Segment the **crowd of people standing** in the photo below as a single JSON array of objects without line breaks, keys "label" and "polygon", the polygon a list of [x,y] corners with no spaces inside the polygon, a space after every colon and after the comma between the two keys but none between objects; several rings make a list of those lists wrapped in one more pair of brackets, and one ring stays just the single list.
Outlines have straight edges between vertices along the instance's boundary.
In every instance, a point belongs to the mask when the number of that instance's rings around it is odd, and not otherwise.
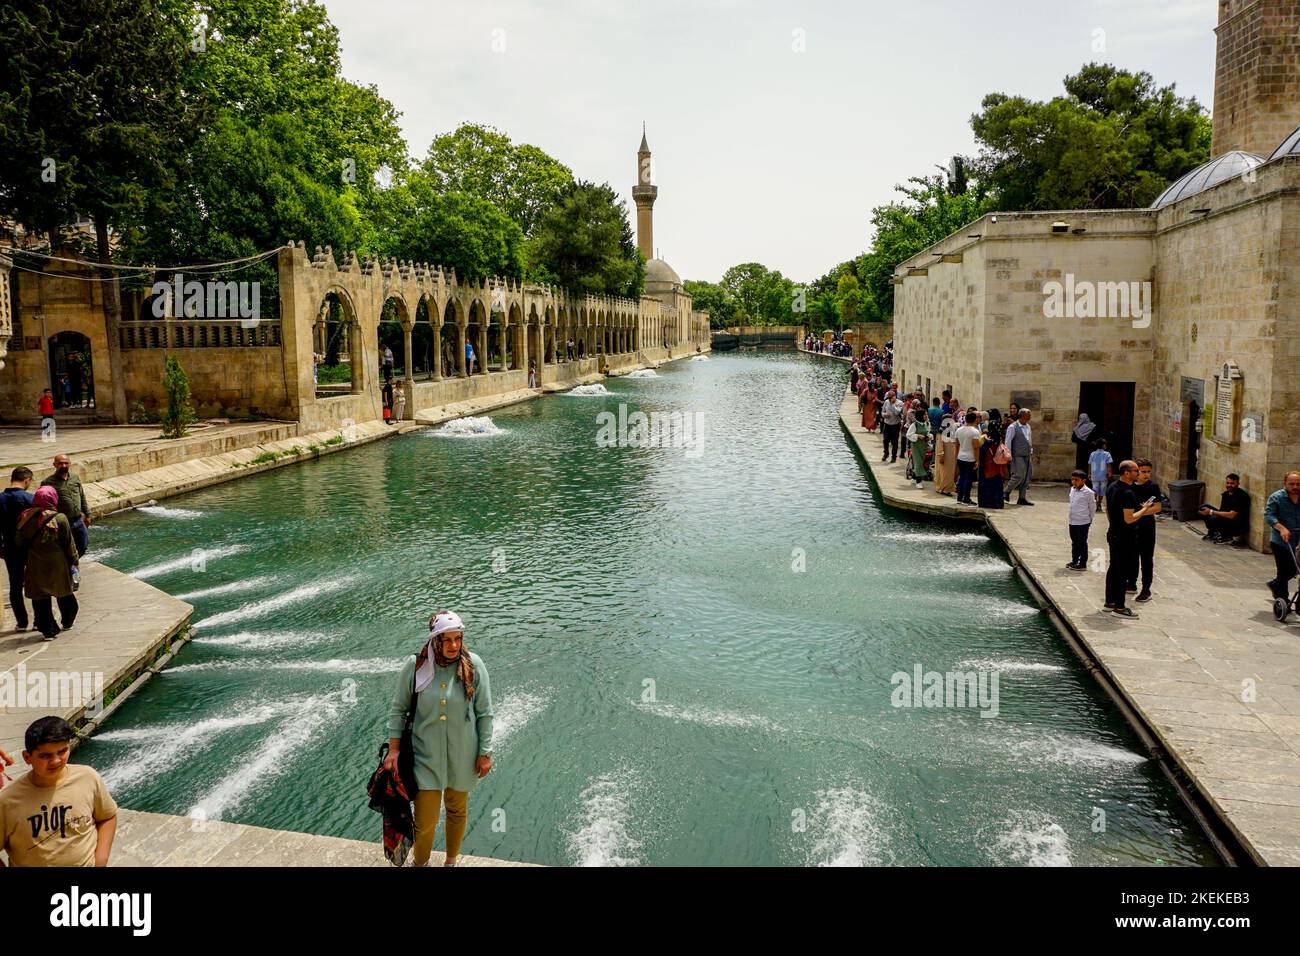
[{"label": "crowd of people standing", "polygon": [[[901,455],[906,463],[906,478],[919,489],[931,482],[936,493],[982,509],[1034,506],[1028,495],[1033,475],[1033,410],[1012,404],[1006,411],[966,406],[948,390],[928,398],[921,389],[908,391],[893,379],[892,351],[867,348],[851,362],[849,381],[864,430],[881,435],[881,463],[896,463]],[[1127,606],[1130,595],[1140,604],[1154,599],[1156,519],[1170,501],[1154,478],[1153,461],[1145,458],[1115,462],[1108,440],[1086,414],[1081,414],[1072,431],[1078,466],[1071,476],[1068,515],[1070,559],[1065,569],[1084,572],[1089,566],[1089,530],[1097,514],[1105,515],[1107,552],[1104,610],[1127,619],[1138,616]],[[1278,573],[1267,585],[1275,598],[1286,598],[1291,581],[1300,576],[1295,548],[1300,539],[1300,471],[1288,474],[1284,488],[1270,495],[1265,518]],[[1205,542],[1225,545],[1237,543],[1249,530],[1250,500],[1235,473],[1226,477],[1218,508],[1206,503],[1198,511],[1206,527]]]}]

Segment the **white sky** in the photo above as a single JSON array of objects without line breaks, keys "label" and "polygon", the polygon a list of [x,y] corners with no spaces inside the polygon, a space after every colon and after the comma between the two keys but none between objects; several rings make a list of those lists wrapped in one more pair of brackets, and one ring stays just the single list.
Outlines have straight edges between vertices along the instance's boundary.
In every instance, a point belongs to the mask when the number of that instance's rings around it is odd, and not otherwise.
[{"label": "white sky", "polygon": [[[643,118],[654,157],[656,247],[684,278],[717,280],[729,265],[756,260],[798,281],[809,281],[869,246],[870,209],[893,198],[893,185],[974,149],[968,118],[992,90],[1044,99],[1062,92],[1061,79],[1092,59],[1151,72],[1158,82],[1212,105],[1217,0],[839,0],[323,0],[340,33],[344,74],[355,82],[374,83],[397,108],[413,157],[422,158],[432,137],[467,120],[494,125],[516,141],[535,144],[571,167],[579,178],[610,182],[629,202]],[[1096,30],[1104,31],[1104,52],[1094,52]],[[794,52],[796,30],[803,30],[805,51]]]}]

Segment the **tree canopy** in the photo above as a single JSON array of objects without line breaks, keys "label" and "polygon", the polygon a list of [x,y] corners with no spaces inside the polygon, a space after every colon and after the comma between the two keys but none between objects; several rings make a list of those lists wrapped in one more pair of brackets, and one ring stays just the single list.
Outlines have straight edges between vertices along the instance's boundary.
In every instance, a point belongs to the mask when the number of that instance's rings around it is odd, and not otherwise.
[{"label": "tree canopy", "polygon": [[580,181],[569,187],[560,200],[542,213],[527,244],[528,273],[532,280],[549,282],[576,291],[631,297],[638,297],[644,288],[645,261],[637,248],[626,205],[610,185]]}]

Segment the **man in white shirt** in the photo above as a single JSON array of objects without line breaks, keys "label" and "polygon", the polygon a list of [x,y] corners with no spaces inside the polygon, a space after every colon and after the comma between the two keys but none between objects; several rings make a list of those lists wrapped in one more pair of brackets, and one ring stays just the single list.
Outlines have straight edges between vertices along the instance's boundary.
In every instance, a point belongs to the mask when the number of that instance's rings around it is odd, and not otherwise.
[{"label": "man in white shirt", "polygon": [[966,415],[964,425],[957,429],[954,435],[958,445],[957,462],[958,474],[956,486],[957,502],[973,504],[970,497],[978,458],[978,443],[981,431],[976,426],[977,416],[973,411]]}]

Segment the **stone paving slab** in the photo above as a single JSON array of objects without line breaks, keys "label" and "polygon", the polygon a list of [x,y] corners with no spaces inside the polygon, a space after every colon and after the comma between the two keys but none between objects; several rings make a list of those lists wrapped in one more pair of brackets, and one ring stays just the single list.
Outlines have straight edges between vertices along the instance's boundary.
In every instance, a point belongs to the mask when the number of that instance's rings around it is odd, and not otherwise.
[{"label": "stone paving slab", "polygon": [[[37,717],[56,713],[78,726],[94,702],[94,675],[98,675],[105,693],[152,663],[159,650],[175,637],[188,622],[193,608],[146,583],[93,561],[93,551],[83,562],[81,584],[77,596],[80,608],[74,626],[51,642],[43,642],[39,631],[16,631],[6,602],[0,634],[0,678],[15,688],[20,675],[25,676],[30,693],[34,680],[49,681],[51,675],[81,675],[80,679],[64,683],[58,700],[44,699],[59,706],[0,706],[0,749],[6,750],[16,761],[9,774],[16,777],[27,770],[21,760],[23,731]],[[79,697],[68,696],[70,691],[79,691]]]},{"label": "stone paving slab", "polygon": [[[1153,601],[1135,606],[1141,620],[1123,620],[1103,611],[1104,572],[1067,572],[1070,549],[1067,527],[1068,493],[1064,486],[1033,485],[1028,496],[1037,506],[984,511],[935,493],[930,482],[920,491],[904,477],[904,463],[880,464],[880,436],[862,430],[854,396],[846,391],[840,410],[840,422],[865,459],[885,502],[895,507],[963,521],[984,520],[1147,727],[1259,864],[1300,866],[1300,618],[1281,625],[1273,619],[1266,581],[1274,576],[1273,558],[1248,549],[1206,544],[1195,526],[1158,518]],[[1099,515],[1090,535],[1089,549],[1105,549],[1105,518]]]},{"label": "stone paving slab", "polygon": [[[109,864],[116,867],[139,866],[337,867],[390,867],[379,842],[380,818],[375,814],[375,840],[371,842],[272,829],[220,821],[201,821],[184,817],[120,809],[117,832]],[[459,865],[477,867],[531,867],[537,865],[461,854]],[[435,849],[429,864],[442,867],[446,854]]]}]

